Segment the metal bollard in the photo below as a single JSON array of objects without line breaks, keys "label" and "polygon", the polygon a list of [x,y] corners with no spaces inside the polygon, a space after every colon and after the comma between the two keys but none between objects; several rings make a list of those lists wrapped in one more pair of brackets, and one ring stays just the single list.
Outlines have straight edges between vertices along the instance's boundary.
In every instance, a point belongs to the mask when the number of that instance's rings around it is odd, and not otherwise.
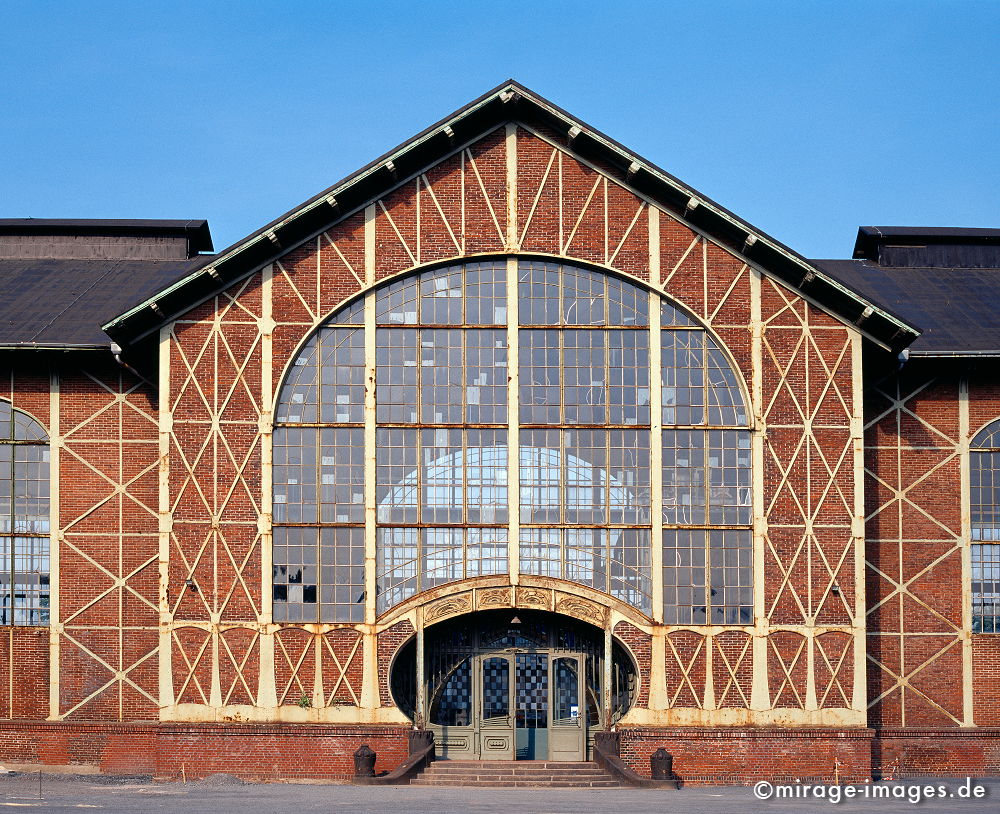
[{"label": "metal bollard", "polygon": [[672,764],[673,758],[671,754],[661,747],[654,752],[650,757],[651,777],[655,780],[673,780],[673,775]]},{"label": "metal bollard", "polygon": [[353,756],[354,760],[355,773],[355,777],[374,777],[375,773],[374,768],[377,755],[367,744],[362,744],[356,751]]}]

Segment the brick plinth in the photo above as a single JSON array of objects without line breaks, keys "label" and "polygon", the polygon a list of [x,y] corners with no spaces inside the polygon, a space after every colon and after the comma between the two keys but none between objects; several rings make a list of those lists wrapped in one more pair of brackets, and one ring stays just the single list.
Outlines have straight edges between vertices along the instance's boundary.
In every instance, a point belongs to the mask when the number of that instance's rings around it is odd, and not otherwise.
[{"label": "brick plinth", "polygon": [[367,744],[377,753],[376,772],[389,771],[406,759],[408,727],[388,726],[263,725],[247,724],[180,724],[83,722],[63,723],[15,720],[0,722],[0,762],[98,766],[102,772],[113,774],[149,774],[166,778],[180,777],[197,778],[224,771],[247,780],[308,779],[347,779],[353,775],[353,752],[362,744]]},{"label": "brick plinth", "polygon": [[983,727],[974,729],[924,729],[912,728],[881,731],[873,746],[873,767],[876,777],[890,776],[894,777],[921,776],[990,777],[1000,775],[1000,728]]},{"label": "brick plinth", "polygon": [[774,728],[621,728],[621,753],[623,761],[639,774],[650,777],[650,755],[661,746],[674,756],[674,771],[685,784],[749,784],[762,779],[776,781],[797,779],[830,783],[838,772],[841,780],[861,782],[871,777],[872,741],[876,733],[869,729]]},{"label": "brick plinth", "polygon": [[970,730],[947,728],[868,729],[776,728],[672,728],[621,728],[621,752],[623,760],[642,776],[650,775],[649,756],[661,746],[674,756],[674,772],[687,784],[749,784],[759,780],[832,782],[837,774],[842,781],[861,782],[870,779],[930,776],[989,777],[1000,775],[1000,728],[981,728]]}]

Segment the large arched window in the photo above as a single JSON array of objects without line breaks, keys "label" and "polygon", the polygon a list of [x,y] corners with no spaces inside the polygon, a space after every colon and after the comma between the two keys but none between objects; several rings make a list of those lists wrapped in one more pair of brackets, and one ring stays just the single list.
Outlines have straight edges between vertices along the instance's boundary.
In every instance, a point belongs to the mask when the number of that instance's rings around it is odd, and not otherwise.
[{"label": "large arched window", "polygon": [[9,403],[0,401],[0,625],[44,625],[49,623],[49,451],[47,434],[42,426],[27,414],[13,408]]},{"label": "large arched window", "polygon": [[[507,573],[512,560],[522,574],[554,577],[588,585],[652,614],[653,580],[663,579],[664,621],[680,624],[752,622],[750,518],[750,446],[743,392],[727,358],[706,330],[662,298],[610,274],[563,264],[522,259],[516,265],[516,285],[509,286],[506,259],[438,268],[394,281],[373,292],[375,407],[368,421],[374,448],[366,450],[364,306],[359,300],[320,327],[295,361],[279,395],[274,438],[274,604],[276,620],[359,621],[363,618],[365,509],[364,460],[375,457],[376,606],[378,614],[419,592],[460,579]],[[663,540],[663,572],[652,574],[652,539]],[[652,473],[652,443],[662,444],[662,471]],[[517,473],[518,492],[510,488],[509,472]],[[513,558],[510,551],[512,529],[518,535]],[[651,512],[662,504],[662,524]],[[516,312],[516,330],[507,324]]]},{"label": "large arched window", "polygon": [[1000,632],[1000,419],[986,426],[973,439],[970,446],[972,605],[972,628],[974,632]]}]

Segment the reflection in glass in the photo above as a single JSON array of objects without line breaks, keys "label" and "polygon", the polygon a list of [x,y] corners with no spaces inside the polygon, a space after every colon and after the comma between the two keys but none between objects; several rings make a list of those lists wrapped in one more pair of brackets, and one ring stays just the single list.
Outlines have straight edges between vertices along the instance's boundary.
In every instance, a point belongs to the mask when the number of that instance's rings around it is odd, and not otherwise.
[{"label": "reflection in glass", "polygon": [[[374,381],[365,354],[365,299],[356,300],[324,323],[304,344],[279,393],[273,438],[274,612],[289,620],[359,621],[364,605],[365,460],[373,461],[377,613],[430,588],[475,576],[507,573],[510,543],[523,572],[572,581],[612,595],[651,615],[652,522],[663,523],[664,614],[677,624],[745,623],[752,610],[750,432],[741,382],[719,341],[680,308],[613,274],[554,262],[518,259],[515,290],[507,290],[508,259],[441,267],[387,282],[366,297],[374,319]],[[652,518],[651,445],[662,447],[662,517]],[[374,449],[365,424],[365,386],[374,386]],[[509,358],[517,358],[517,404],[509,403]],[[521,537],[508,541],[509,507],[517,509]],[[508,449],[509,416],[520,422],[517,450]],[[517,464],[519,492],[509,494],[508,465]],[[659,342],[661,369],[651,371],[650,344]],[[660,309],[660,331],[652,335],[650,304]],[[662,396],[662,410],[653,423],[651,393]],[[506,325],[516,296],[518,325]],[[324,570],[329,557],[350,572]]]},{"label": "reflection in glass", "polygon": [[49,466],[50,454],[46,431],[37,421],[21,411],[13,409],[9,402],[0,401],[0,625],[47,625],[49,620],[50,578],[49,545]]},{"label": "reflection in glass", "polygon": [[972,601],[972,631],[979,633],[1000,633],[1000,421],[996,421],[981,430],[971,441],[970,460],[971,532]]}]

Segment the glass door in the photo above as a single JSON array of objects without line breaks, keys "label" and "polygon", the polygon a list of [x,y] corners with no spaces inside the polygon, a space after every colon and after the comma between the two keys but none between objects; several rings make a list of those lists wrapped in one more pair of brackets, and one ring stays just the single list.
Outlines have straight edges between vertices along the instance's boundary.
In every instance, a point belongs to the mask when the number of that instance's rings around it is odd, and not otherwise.
[{"label": "glass door", "polygon": [[585,759],[586,736],[586,712],[584,694],[584,655],[561,656],[551,659],[551,686],[548,759],[552,760],[571,761],[581,761]]},{"label": "glass door", "polygon": [[549,710],[549,655],[545,653],[517,653],[515,657],[515,752],[517,760],[545,760],[549,758],[548,740]]},{"label": "glass door", "polygon": [[480,662],[480,691],[481,707],[477,722],[480,758],[486,760],[513,760],[515,738],[511,699],[513,665],[511,657],[502,655],[481,656]]}]

